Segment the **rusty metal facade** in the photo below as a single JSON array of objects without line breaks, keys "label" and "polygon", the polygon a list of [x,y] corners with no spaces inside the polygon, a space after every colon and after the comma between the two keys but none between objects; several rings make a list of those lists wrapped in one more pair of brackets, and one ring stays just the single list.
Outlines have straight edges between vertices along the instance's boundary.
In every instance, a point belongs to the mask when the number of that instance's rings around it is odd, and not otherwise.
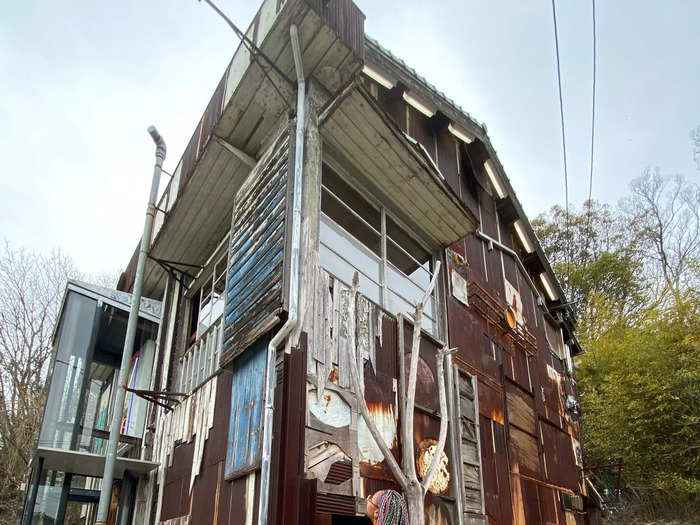
[{"label": "rusty metal facade", "polygon": [[[446,301],[449,345],[459,348],[454,360],[460,371],[477,377],[481,461],[483,469],[483,487],[486,516],[490,523],[583,523],[583,514],[564,513],[559,493],[586,495],[581,472],[580,424],[565,409],[566,394],[576,395],[575,381],[567,372],[564,358],[552,334],[556,334],[562,347],[561,323],[537,303],[537,291],[530,288],[528,280],[513,259],[471,234],[451,246],[445,255],[448,266]],[[536,275],[537,262],[517,244],[512,225],[515,219],[511,205],[495,196],[481,167],[488,153],[478,141],[466,145],[453,137],[439,117],[428,118],[395,96],[392,91],[364,78],[365,86],[374,93],[379,104],[407,134],[421,142],[454,191],[469,209],[481,218],[480,229],[518,254]],[[513,289],[519,294],[522,321],[512,328],[507,325],[506,314],[509,304],[506,297]],[[375,63],[390,59],[385,56],[377,57],[372,47],[366,57]],[[475,490],[474,476],[464,475],[464,487]],[[471,452],[462,450],[463,461]],[[423,436],[416,435],[416,447]],[[440,522],[431,517],[430,522]]]},{"label": "rusty metal facade", "polygon": [[[547,311],[523,269],[535,276],[549,264],[520,247],[511,227],[519,212],[511,197],[498,199],[482,166],[493,153],[486,139],[465,144],[450,133],[448,125],[456,110],[411,70],[364,37],[364,16],[350,0],[327,2],[297,2],[301,13],[316,12],[324,25],[317,33],[336,34],[346,55],[384,67],[402,78],[391,90],[363,76],[354,87],[396,128],[417,141],[416,147],[443,176],[451,192],[479,222],[479,231],[516,253],[522,264],[476,235],[466,236],[440,252],[444,270],[441,286],[444,343],[458,349],[448,374],[449,435],[437,474],[424,502],[428,524],[555,524],[584,523],[584,515],[564,511],[560,494],[583,495],[579,422],[566,410],[565,395],[576,395],[576,386],[564,363],[562,321]],[[442,343],[425,333],[421,337],[412,443],[401,443],[399,397],[403,364],[399,359],[399,329],[397,318],[358,294],[353,322],[346,325],[348,287],[308,258],[302,270],[307,301],[301,333],[277,359],[269,522],[331,524],[335,516],[355,517],[364,511],[364,498],[377,490],[397,487],[358,410],[357,395],[364,396],[374,420],[399,464],[404,447],[412,447],[422,473],[439,434],[440,419],[435,356]],[[160,523],[252,524],[258,516],[257,431],[259,368],[242,366],[241,358],[285,319],[285,243],[287,239],[289,135],[285,126],[277,141],[257,158],[255,167],[236,195],[231,229],[222,364],[214,381],[211,422],[183,409],[176,424],[187,440],[156,431],[156,439],[171,439],[162,457],[163,476],[154,486]],[[222,113],[230,72],[228,68],[181,160],[180,190],[188,181]],[[421,89],[440,111],[429,118],[404,101],[401,89]],[[363,359],[361,392],[355,392],[349,377],[347,340]],[[176,312],[173,358],[188,322],[184,298]],[[411,348],[412,325],[404,323],[405,349]],[[207,439],[192,439],[193,429],[206,429]],[[119,286],[129,289],[129,270]],[[316,221],[319,211],[311,209],[307,216]],[[277,2],[277,14],[289,2]],[[320,167],[323,152],[314,160]],[[304,44],[312,51],[314,39]]]}]

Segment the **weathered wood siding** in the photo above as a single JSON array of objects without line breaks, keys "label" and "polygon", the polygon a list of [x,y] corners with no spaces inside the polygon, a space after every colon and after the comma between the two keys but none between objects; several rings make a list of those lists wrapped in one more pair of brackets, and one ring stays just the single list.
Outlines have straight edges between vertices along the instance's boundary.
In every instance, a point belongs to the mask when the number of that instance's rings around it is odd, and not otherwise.
[{"label": "weathered wood siding", "polygon": [[278,320],[283,304],[283,275],[287,203],[288,159],[288,138],[286,131],[265,154],[250,174],[236,196],[234,206],[229,254],[223,350],[221,361],[222,366],[229,365],[234,357],[272,327]]},{"label": "weathered wood siding", "polygon": [[[306,364],[306,422],[304,455],[307,478],[315,479],[314,502],[316,523],[330,523],[333,515],[353,515],[362,508],[359,502],[367,495],[384,488],[396,488],[389,468],[369,432],[358,410],[357,396],[350,377],[350,359],[362,362],[360,387],[373,419],[396,458],[400,461],[401,449],[399,422],[401,416],[398,405],[400,370],[408,367],[412,336],[412,325],[406,320],[404,324],[404,342],[407,353],[406,363],[399,363],[399,330],[396,318],[361,295],[357,294],[354,318],[347,318],[349,288],[317,266],[307,270],[309,304],[303,329],[308,336],[308,348]],[[439,409],[436,362],[438,344],[424,334],[420,341],[413,444],[419,456],[438,439],[439,432]],[[444,452],[446,468],[440,470],[426,499],[426,511],[432,517],[430,523],[455,523],[457,487],[453,480],[457,472],[449,461],[452,451],[449,442]]]}]

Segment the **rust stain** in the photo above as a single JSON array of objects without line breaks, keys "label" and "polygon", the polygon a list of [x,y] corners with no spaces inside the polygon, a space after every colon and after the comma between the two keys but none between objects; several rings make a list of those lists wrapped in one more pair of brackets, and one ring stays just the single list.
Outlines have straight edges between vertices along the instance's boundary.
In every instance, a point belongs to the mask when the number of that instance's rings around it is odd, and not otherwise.
[{"label": "rust stain", "polygon": [[433,504],[429,504],[425,511],[426,517],[426,522],[430,525],[450,525],[449,518],[447,512],[443,513],[442,509],[438,506]]},{"label": "rust stain", "polygon": [[497,422],[502,425],[504,424],[504,418],[503,411],[499,409],[493,409],[491,413],[491,419]]},{"label": "rust stain", "polygon": [[327,379],[328,382],[337,384],[338,382],[339,377],[338,368],[334,363]]}]

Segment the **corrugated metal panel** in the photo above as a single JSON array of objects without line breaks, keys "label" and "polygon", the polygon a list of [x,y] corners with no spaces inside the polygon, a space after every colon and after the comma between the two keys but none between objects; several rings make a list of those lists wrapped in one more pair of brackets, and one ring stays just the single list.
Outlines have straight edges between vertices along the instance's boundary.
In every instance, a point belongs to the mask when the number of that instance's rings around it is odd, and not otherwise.
[{"label": "corrugated metal panel", "polygon": [[352,0],[337,0],[330,2],[319,0],[306,0],[306,3],[311,6],[328,25],[337,33],[338,37],[360,60],[364,60],[365,41],[364,34],[364,24],[365,16],[355,4]]},{"label": "corrugated metal panel", "polygon": [[333,494],[318,493],[316,497],[316,509],[318,513],[322,513],[348,515],[355,515],[355,498],[352,496],[348,496]]},{"label": "corrugated metal panel", "polygon": [[266,362],[267,337],[263,337],[234,360],[232,385],[231,404],[232,409],[228,437],[226,463],[226,478],[232,478],[248,472],[258,467],[260,461],[261,445],[261,427],[263,388]]},{"label": "corrugated metal panel", "polygon": [[328,483],[338,485],[351,478],[352,476],[352,463],[345,461],[340,461],[333,463],[330,468],[327,476],[324,482]]},{"label": "corrugated metal panel", "polygon": [[264,332],[265,327],[270,328],[282,307],[282,281],[284,257],[287,189],[288,137],[284,133],[264,156],[248,177],[236,196],[234,207],[229,255],[227,291],[225,312],[224,345],[221,361],[223,365],[229,364],[233,358]]}]

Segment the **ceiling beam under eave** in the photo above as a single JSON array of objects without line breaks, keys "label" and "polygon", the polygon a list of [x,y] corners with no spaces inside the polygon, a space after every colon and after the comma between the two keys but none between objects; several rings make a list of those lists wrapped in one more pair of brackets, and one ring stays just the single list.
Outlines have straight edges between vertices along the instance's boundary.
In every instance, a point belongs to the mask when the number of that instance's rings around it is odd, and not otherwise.
[{"label": "ceiling beam under eave", "polygon": [[221,146],[225,149],[231,153],[241,161],[252,169],[257,163],[256,159],[238,148],[232,145],[224,139],[217,135],[213,135],[214,140]]}]

